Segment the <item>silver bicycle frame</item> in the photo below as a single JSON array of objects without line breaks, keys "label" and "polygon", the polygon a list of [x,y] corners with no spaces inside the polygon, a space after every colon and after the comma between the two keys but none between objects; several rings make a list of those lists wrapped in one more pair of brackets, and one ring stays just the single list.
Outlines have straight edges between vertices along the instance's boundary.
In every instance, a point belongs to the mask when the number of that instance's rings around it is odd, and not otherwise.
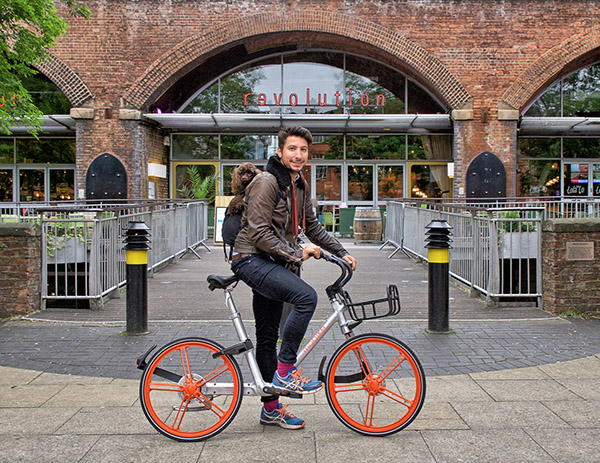
[{"label": "silver bicycle frame", "polygon": [[[348,325],[348,321],[344,313],[345,305],[336,298],[330,300],[332,308],[332,312],[321,327],[309,341],[305,345],[298,354],[296,363],[299,365],[333,326],[338,323],[342,332],[347,338],[352,337],[352,331]],[[272,383],[264,381],[256,360],[254,347],[244,352],[245,357],[254,381],[243,383],[243,394],[249,396],[253,395],[264,396],[271,395],[271,392],[265,392],[265,388],[271,387]],[[235,305],[232,295],[233,286],[225,289],[225,302],[230,312],[229,318],[232,320],[239,342],[244,342],[249,338],[240,315]],[[229,383],[207,383],[203,388],[203,393],[216,395],[227,394],[231,395],[233,392],[233,384]]]}]

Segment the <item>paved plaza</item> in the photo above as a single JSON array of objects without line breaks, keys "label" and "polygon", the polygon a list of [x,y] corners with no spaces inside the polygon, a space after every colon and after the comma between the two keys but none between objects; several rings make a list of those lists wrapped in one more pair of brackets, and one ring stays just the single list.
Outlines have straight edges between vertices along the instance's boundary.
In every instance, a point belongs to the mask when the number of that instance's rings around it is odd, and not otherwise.
[{"label": "paved plaza", "polygon": [[[231,426],[215,438],[202,443],[179,444],[160,435],[148,424],[139,405],[138,393],[140,373],[134,366],[135,357],[152,345],[160,345],[178,337],[197,336],[211,338],[226,346],[236,342],[225,308],[222,291],[209,292],[205,283],[207,274],[228,274],[221,247],[212,247],[212,253],[199,249],[201,260],[190,254],[149,278],[149,335],[125,336],[125,297],[109,300],[101,310],[47,309],[24,319],[5,321],[0,328],[0,461],[112,461],[181,461],[188,462],[287,461],[290,453],[307,462],[401,461],[438,462],[598,462],[600,443],[600,320],[562,319],[525,303],[493,308],[461,286],[450,283],[450,335],[427,333],[427,267],[399,253],[388,259],[392,249],[346,243],[349,251],[359,259],[359,269],[347,288],[355,301],[382,298],[387,284],[398,285],[403,309],[397,317],[363,323],[356,331],[388,333],[404,341],[419,355],[427,375],[427,398],[420,416],[406,430],[386,438],[366,438],[347,429],[333,416],[323,391],[310,398],[292,401],[293,411],[308,422],[305,430],[287,431],[258,425],[259,399],[245,396],[240,412]],[[337,269],[323,261],[306,262],[303,275],[322,295],[314,320],[322,319],[329,310],[323,290],[337,275]],[[343,337],[335,327],[304,362],[303,369],[313,376],[323,355],[330,356]],[[233,294],[251,335],[250,291],[241,283]],[[309,331],[314,332],[320,325],[313,321]]]}]

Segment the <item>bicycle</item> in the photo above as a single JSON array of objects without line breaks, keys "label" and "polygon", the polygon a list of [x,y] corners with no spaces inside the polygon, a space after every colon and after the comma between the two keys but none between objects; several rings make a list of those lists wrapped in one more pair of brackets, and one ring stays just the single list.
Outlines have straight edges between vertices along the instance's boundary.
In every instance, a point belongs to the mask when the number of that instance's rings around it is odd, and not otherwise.
[{"label": "bicycle", "polygon": [[[349,295],[343,288],[352,277],[352,269],[344,260],[321,252],[322,259],[339,265],[342,272],[339,278],[325,289],[333,310],[320,328],[298,353],[297,366],[301,363],[329,330],[337,323],[346,339],[335,351],[324,374],[325,356],[321,360],[318,373],[319,380],[323,381],[328,403],[336,417],[346,426],[361,434],[373,436],[386,436],[404,429],[417,417],[424,403],[426,385],[424,372],[418,357],[403,342],[387,334],[369,333],[357,335],[353,331],[362,321],[398,314],[401,308],[396,285],[388,285],[386,298],[354,304]],[[140,384],[141,405],[147,420],[163,435],[179,441],[200,441],[214,436],[225,429],[233,420],[240,408],[243,396],[279,394],[293,398],[302,398],[298,393],[282,394],[262,378],[255,357],[254,348],[233,300],[232,292],[239,281],[237,275],[225,276],[210,275],[207,279],[210,291],[222,288],[239,343],[226,348],[209,339],[192,337],[175,340],[162,347],[147,361],[156,344],[135,361],[143,372]],[[241,370],[234,356],[244,354],[254,382],[243,382]]]}]

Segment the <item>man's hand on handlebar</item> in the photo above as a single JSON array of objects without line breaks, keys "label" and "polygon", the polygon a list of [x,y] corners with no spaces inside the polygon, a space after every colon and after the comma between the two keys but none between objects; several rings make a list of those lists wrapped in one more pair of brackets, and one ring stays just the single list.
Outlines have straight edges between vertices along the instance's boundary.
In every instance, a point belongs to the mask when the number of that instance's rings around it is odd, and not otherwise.
[{"label": "man's hand on handlebar", "polygon": [[349,254],[345,256],[342,259],[350,265],[352,269],[352,271],[355,271],[356,270],[357,260]]},{"label": "man's hand on handlebar", "polygon": [[321,255],[321,249],[320,247],[310,243],[303,248],[303,258],[302,256],[303,261],[305,261],[311,257],[316,257],[314,258],[319,259]]}]

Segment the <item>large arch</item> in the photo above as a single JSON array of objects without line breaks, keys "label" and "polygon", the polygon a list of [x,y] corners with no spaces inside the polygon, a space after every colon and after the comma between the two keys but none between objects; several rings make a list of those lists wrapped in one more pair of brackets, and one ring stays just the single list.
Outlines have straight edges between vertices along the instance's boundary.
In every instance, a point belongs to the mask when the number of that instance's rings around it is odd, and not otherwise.
[{"label": "large arch", "polygon": [[535,96],[549,84],[556,81],[559,77],[586,65],[598,59],[597,51],[600,46],[600,26],[594,26],[584,33],[573,36],[547,51],[542,55],[526,70],[521,74],[505,92],[501,98],[501,102],[513,109],[521,111]]},{"label": "large arch", "polygon": [[405,37],[378,24],[341,14],[327,14],[321,11],[310,10],[284,15],[265,13],[240,18],[214,28],[184,41],[154,62],[129,90],[123,96],[124,104],[137,109],[145,109],[179,79],[217,50],[230,48],[242,41],[255,38],[284,33],[297,33],[326,34],[333,37],[343,37],[388,54],[404,64],[420,82],[430,87],[452,109],[459,108],[471,100],[471,96],[454,75],[435,57],[415,43]]},{"label": "large arch", "polygon": [[72,69],[59,59],[53,55],[49,53],[49,58],[38,63],[36,68],[53,82],[65,95],[74,107],[80,106],[88,100],[93,98],[93,94],[77,74]]}]

